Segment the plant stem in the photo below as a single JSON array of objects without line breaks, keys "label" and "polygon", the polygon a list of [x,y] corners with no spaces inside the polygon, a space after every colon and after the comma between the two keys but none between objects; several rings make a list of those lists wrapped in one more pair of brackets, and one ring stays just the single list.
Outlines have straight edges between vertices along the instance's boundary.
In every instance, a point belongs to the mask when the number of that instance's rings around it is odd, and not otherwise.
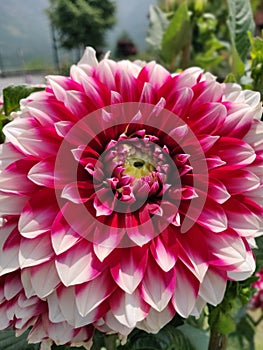
[{"label": "plant stem", "polygon": [[226,350],[227,344],[227,338],[225,334],[220,333],[214,329],[211,330],[209,345],[208,350]]}]

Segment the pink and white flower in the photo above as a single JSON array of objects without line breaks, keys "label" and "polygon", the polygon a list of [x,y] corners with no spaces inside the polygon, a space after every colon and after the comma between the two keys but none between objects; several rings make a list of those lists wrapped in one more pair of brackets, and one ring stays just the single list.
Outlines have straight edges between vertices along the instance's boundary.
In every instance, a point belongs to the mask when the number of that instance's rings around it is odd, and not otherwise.
[{"label": "pink and white flower", "polygon": [[89,349],[94,328],[104,332],[113,332],[125,337],[136,327],[156,334],[177,313],[183,316],[198,315],[206,303],[217,305],[223,298],[227,280],[244,280],[254,272],[255,264],[250,244],[259,233],[262,220],[263,166],[263,125],[260,119],[262,111],[259,93],[241,90],[237,84],[220,84],[210,75],[197,68],[190,68],[178,74],[171,74],[155,62],[146,63],[125,61],[115,62],[107,58],[98,63],[93,49],[88,48],[78,64],[71,67],[70,77],[49,76],[46,90],[32,94],[21,102],[21,110],[5,128],[6,142],[1,146],[0,209],[3,220],[0,237],[1,241],[0,272],[2,329],[12,325],[19,333],[32,325],[28,341],[62,344],[83,344]]}]

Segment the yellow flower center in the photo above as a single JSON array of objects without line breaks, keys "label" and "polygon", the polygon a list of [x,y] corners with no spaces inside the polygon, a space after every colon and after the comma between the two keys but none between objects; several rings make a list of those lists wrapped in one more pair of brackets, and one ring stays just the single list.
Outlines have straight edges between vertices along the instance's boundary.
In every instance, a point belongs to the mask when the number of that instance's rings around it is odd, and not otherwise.
[{"label": "yellow flower center", "polygon": [[125,174],[129,175],[135,178],[141,178],[143,177],[151,174],[151,172],[155,170],[155,167],[148,161],[141,158],[133,157],[127,157],[125,161],[124,166],[125,169],[124,174]]}]

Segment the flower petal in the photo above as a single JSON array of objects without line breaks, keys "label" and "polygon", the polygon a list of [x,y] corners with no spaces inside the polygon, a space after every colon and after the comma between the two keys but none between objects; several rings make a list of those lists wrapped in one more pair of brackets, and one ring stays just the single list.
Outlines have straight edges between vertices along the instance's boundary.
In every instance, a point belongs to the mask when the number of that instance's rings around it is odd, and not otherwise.
[{"label": "flower petal", "polygon": [[133,328],[136,326],[137,322],[141,321],[146,317],[149,312],[150,307],[142,299],[140,293],[137,288],[134,293],[130,294],[120,291],[122,290],[118,290],[111,296],[110,303],[111,309],[115,318],[123,325],[129,328]]},{"label": "flower petal", "polygon": [[55,197],[53,192],[44,189],[36,193],[27,203],[21,212],[18,224],[19,232],[25,237],[34,238],[50,229],[54,219],[57,214],[58,209]]},{"label": "flower petal", "polygon": [[92,245],[86,241],[81,241],[69,250],[62,254],[57,257],[55,262],[57,271],[60,278],[62,282],[65,286],[70,286],[90,281],[96,277],[102,272],[103,266],[96,257],[92,249]]},{"label": "flower petal", "polygon": [[148,263],[142,283],[141,287],[142,291],[142,296],[145,301],[152,307],[158,311],[161,311],[165,309],[172,297],[175,286],[175,271],[174,269],[167,272],[163,272],[154,262],[149,259]]},{"label": "flower petal", "polygon": [[141,281],[144,275],[145,269],[147,265],[147,261],[148,255],[147,248],[131,247],[133,248],[126,248],[126,252],[119,259],[116,265],[111,268],[111,273],[115,282],[119,285],[121,289],[127,293],[132,294],[135,290]]},{"label": "flower petal", "polygon": [[200,284],[199,294],[205,301],[215,306],[219,304],[223,299],[225,293],[226,287],[226,280],[227,280],[226,276],[222,275],[217,272],[210,269],[209,269],[206,274],[204,279],[201,285]]},{"label": "flower petal", "polygon": [[108,298],[117,287],[111,277],[108,271],[105,271],[97,277],[91,281],[81,285],[76,286],[76,303],[78,310],[79,314],[84,317],[100,305],[104,300]]}]

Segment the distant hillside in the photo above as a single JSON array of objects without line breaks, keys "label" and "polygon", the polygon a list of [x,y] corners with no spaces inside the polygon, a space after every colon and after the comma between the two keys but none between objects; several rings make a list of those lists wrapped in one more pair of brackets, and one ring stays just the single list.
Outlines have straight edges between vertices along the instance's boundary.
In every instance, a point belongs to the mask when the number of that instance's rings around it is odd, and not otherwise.
[{"label": "distant hillside", "polygon": [[[0,0],[0,12],[1,16],[0,25],[0,67],[7,71],[39,66],[40,65],[47,66],[53,65],[52,42],[49,21],[44,11],[49,5],[49,0]],[[114,28],[107,34],[107,49],[114,51],[116,40],[126,31],[141,51],[145,48],[145,37],[148,26],[148,20],[147,16],[150,3],[156,3],[156,0],[116,0],[117,8],[117,22]],[[62,58],[64,52],[60,51],[60,57]]]}]

